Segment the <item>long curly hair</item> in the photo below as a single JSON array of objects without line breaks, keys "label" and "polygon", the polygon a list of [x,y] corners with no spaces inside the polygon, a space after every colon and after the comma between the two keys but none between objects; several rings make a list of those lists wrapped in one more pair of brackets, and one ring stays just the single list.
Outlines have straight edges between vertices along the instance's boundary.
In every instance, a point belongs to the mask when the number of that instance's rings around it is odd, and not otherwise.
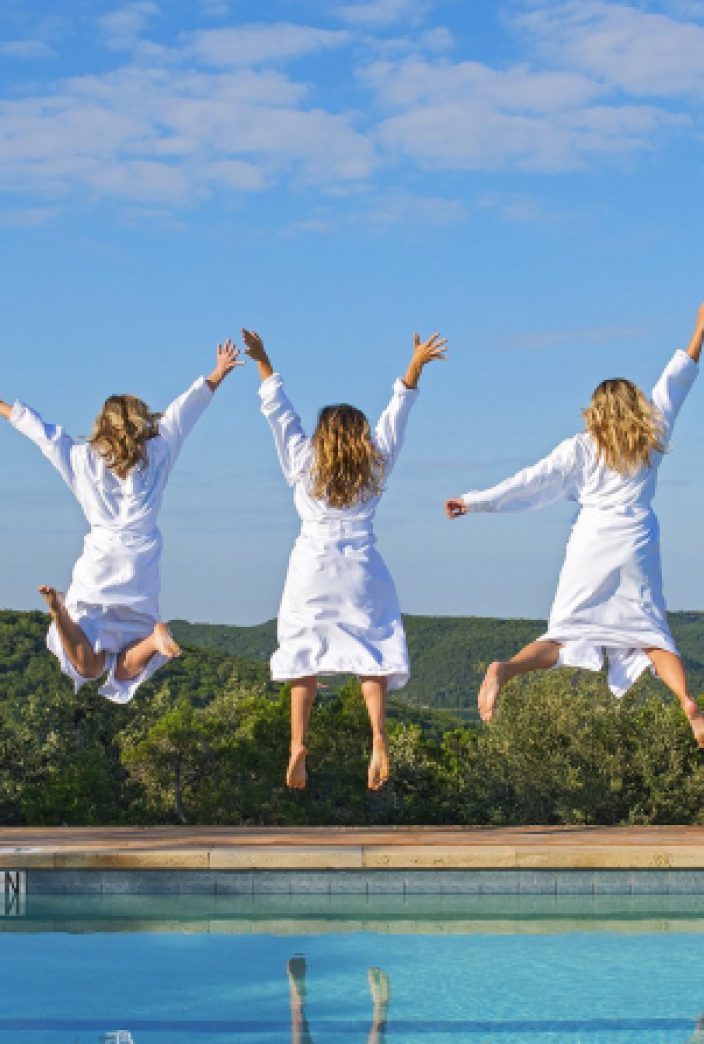
[{"label": "long curly hair", "polygon": [[347,403],[323,407],[319,414],[316,428],[311,441],[314,457],[311,475],[311,492],[316,499],[321,499],[334,508],[346,508],[380,495],[383,489],[384,467],[383,456],[372,440],[369,424],[365,414]]},{"label": "long curly hair", "polygon": [[595,441],[599,456],[607,467],[623,475],[632,474],[652,463],[652,454],[663,454],[666,448],[664,440],[664,420],[659,410],[651,403],[640,389],[629,380],[618,378],[603,381],[595,390],[589,406],[582,411],[586,429]]},{"label": "long curly hair", "polygon": [[146,448],[147,441],[159,435],[158,420],[163,415],[151,411],[145,402],[131,395],[113,395],[106,400],[94,423],[88,442],[99,455],[103,457],[108,467],[121,479],[125,479],[135,467],[146,464],[147,459]]}]

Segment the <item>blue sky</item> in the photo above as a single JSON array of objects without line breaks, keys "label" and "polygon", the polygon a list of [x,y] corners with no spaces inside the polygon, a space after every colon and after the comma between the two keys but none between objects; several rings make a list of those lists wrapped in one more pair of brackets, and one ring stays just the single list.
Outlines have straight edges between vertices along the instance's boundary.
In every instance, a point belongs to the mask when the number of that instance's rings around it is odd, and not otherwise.
[{"label": "blue sky", "polygon": [[[248,324],[261,332],[308,426],[320,405],[345,398],[375,415],[411,349],[413,332],[442,331],[450,340],[450,360],[426,371],[404,451],[378,515],[379,542],[407,612],[539,616],[548,611],[573,510],[564,504],[539,513],[444,521],[443,498],[492,483],[539,457],[580,427],[579,411],[600,379],[624,374],[649,388],[672,350],[685,344],[704,288],[701,277],[704,171],[704,5],[686,0],[628,3],[593,0],[355,0],[189,0],[116,4],[78,0],[70,5],[4,0],[0,13],[0,256],[1,398],[22,398],[75,434],[85,434],[105,395],[128,390],[161,407],[210,364],[215,343]],[[185,450],[163,506],[165,615],[251,624],[274,615],[297,522],[257,405],[255,368],[245,366],[222,388]],[[37,583],[66,584],[85,529],[76,504],[36,452],[9,429],[3,432],[0,605],[38,607]],[[662,468],[658,498],[667,597],[671,608],[703,608],[700,388],[695,388]]]}]

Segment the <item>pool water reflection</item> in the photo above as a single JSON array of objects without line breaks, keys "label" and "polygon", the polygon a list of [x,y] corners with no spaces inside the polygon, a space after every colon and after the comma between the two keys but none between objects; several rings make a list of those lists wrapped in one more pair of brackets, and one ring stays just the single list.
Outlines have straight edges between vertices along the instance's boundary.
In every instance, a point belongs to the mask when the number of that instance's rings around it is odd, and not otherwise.
[{"label": "pool water reflection", "polygon": [[701,897],[472,897],[392,896],[372,898],[336,896],[208,897],[29,897],[23,915],[0,920],[0,1043],[5,1044],[184,1044],[188,1041],[316,1044],[341,1041],[476,1042],[704,1042],[704,910]]}]

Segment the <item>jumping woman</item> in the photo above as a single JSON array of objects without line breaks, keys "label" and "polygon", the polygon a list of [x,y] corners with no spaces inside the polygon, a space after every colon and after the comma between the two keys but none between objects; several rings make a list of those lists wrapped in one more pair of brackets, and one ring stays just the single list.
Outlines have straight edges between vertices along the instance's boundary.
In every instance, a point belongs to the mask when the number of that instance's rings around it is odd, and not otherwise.
[{"label": "jumping woman", "polygon": [[624,378],[602,381],[583,413],[586,431],[560,443],[546,458],[493,487],[448,500],[445,507],[450,520],[471,512],[519,511],[538,508],[563,498],[576,500],[580,506],[570,537],[546,633],[508,661],[490,663],[480,689],[478,702],[481,719],[491,722],[500,690],[514,676],[561,665],[599,670],[607,657],[609,686],[616,696],[624,695],[645,669],[651,669],[675,694],[700,746],[704,748],[704,718],[689,691],[684,668],[668,626],[662,583],[658,522],[650,504],[655,494],[658,468],[671,437],[675,419],[697,375],[704,334],[704,309],[701,305],[692,339],[686,351],[678,350],[667,364],[649,399],[632,383]]},{"label": "jumping woman", "polygon": [[87,442],[77,442],[56,425],[46,423],[32,408],[18,401],[12,407],[0,401],[0,412],[18,432],[32,440],[61,476],[78,501],[90,526],[65,597],[48,584],[38,588],[48,605],[52,620],[46,644],[78,692],[83,684],[108,674],[99,694],[117,703],[129,702],[139,685],[180,651],[159,614],[161,538],[157,520],[166,483],[184,441],[226,375],[237,365],[239,352],[229,340],[218,347],[216,366],[208,378],[200,377],[161,414],[152,412],[144,402],[130,395],[114,395],[106,399]]},{"label": "jumping woman", "polygon": [[378,790],[390,776],[385,729],[386,692],[403,687],[409,676],[408,651],[394,582],[375,546],[373,523],[379,500],[401,448],[410,409],[418,396],[417,385],[423,367],[432,360],[444,358],[446,343],[437,333],[424,343],[416,334],[412,358],[404,379],[395,381],[391,398],[372,433],[365,415],[346,403],[322,408],[312,438],[305,437],[299,418],[284,392],[282,376],[275,373],[259,336],[244,329],[245,352],[259,365],[261,409],[270,425],[283,475],[294,491],[294,501],[302,526],[291,555],[278,617],[278,648],[271,659],[272,679],[291,682],[291,749],[286,781],[290,788],[303,789],[306,784],[306,739],[309,720],[316,693],[318,675],[351,674],[359,677],[372,731],[373,747],[368,773],[368,788]]}]

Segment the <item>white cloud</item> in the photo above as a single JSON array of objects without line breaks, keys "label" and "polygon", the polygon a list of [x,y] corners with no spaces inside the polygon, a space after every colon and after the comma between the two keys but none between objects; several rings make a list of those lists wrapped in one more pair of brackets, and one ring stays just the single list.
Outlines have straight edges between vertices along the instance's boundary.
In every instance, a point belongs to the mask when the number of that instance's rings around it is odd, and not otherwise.
[{"label": "white cloud", "polygon": [[49,57],[54,54],[53,50],[43,41],[34,39],[23,39],[19,40],[10,41],[0,44],[0,55],[22,59],[33,59]]},{"label": "white cloud", "polygon": [[494,344],[495,348],[502,349],[542,351],[570,344],[599,344],[642,339],[648,332],[646,325],[624,325],[619,326],[591,327],[559,330],[539,331],[531,333],[513,334],[509,337],[497,340]]},{"label": "white cloud", "polygon": [[542,222],[555,220],[557,215],[540,200],[533,196],[520,193],[498,192],[485,192],[477,200],[477,209],[495,212],[504,221],[520,223]]},{"label": "white cloud", "polygon": [[236,74],[127,67],[106,75],[77,77],[60,84],[55,93],[0,102],[0,187],[58,194],[81,188],[95,195],[179,206],[197,201],[215,190],[257,191],[286,177],[317,184],[368,178],[373,163],[372,146],[344,117],[305,106],[306,87],[274,71],[239,70]]},{"label": "white cloud", "polygon": [[410,58],[399,62],[376,62],[360,72],[360,80],[375,91],[382,105],[393,108],[422,103],[443,103],[453,100],[474,101],[495,108],[528,113],[542,113],[559,111],[567,107],[584,104],[602,93],[602,88],[592,80],[580,74],[530,71],[526,66],[516,66],[507,70],[497,70],[477,61],[434,61],[424,58]]},{"label": "white cloud", "polygon": [[679,18],[689,18],[693,19],[704,20],[704,6],[700,0],[665,0],[665,12]]},{"label": "white cloud", "polygon": [[231,3],[227,0],[200,0],[200,8],[206,16],[216,18],[223,18],[229,16],[231,9]]},{"label": "white cloud", "polygon": [[272,24],[251,24],[233,28],[202,30],[193,34],[187,50],[195,57],[211,65],[223,67],[260,65],[264,63],[286,61],[340,46],[349,40],[349,32],[327,30],[289,23]]},{"label": "white cloud", "polygon": [[0,225],[7,227],[24,228],[30,228],[43,226],[55,218],[59,214],[59,209],[54,207],[19,207],[17,208],[0,208]]},{"label": "white cloud", "polygon": [[148,0],[134,0],[134,1],[103,15],[98,18],[98,25],[106,45],[113,50],[130,50],[135,46],[149,21],[159,13],[158,7]]},{"label": "white cloud", "polygon": [[363,218],[378,226],[446,226],[464,223],[468,217],[466,206],[462,200],[441,197],[399,192],[380,195],[373,200]]},{"label": "white cloud", "polygon": [[452,35],[447,28],[440,26],[429,30],[421,34],[419,41],[421,48],[426,49],[432,53],[440,53],[452,49],[454,42]]},{"label": "white cloud", "polygon": [[303,219],[296,220],[286,227],[284,234],[312,233],[325,234],[348,227],[366,226],[380,229],[391,228],[443,227],[465,223],[469,216],[465,203],[459,199],[399,191],[370,193],[354,199],[351,206],[338,205],[334,208],[329,205],[318,206]]},{"label": "white cloud", "polygon": [[540,3],[516,17],[515,24],[526,33],[540,57],[558,65],[581,71],[609,87],[623,90],[634,96],[676,97],[681,94],[704,94],[704,26],[670,17],[665,14],[649,12],[626,4],[601,0],[561,0],[557,3]]},{"label": "white cloud", "polygon": [[335,8],[335,14],[342,20],[351,24],[382,28],[402,22],[414,22],[422,18],[426,13],[428,4],[422,0],[362,0],[362,2],[349,3],[343,4]]},{"label": "white cloud", "polygon": [[683,118],[653,106],[609,103],[602,99],[606,89],[582,74],[567,72],[535,72],[523,66],[497,70],[478,62],[451,62],[415,58],[374,63],[360,73],[361,80],[375,93],[377,104],[389,113],[377,126],[378,139],[390,153],[400,153],[428,167],[462,170],[489,170],[505,168],[558,172],[579,168],[593,155],[620,155],[650,147],[655,136],[664,128],[681,126]]},{"label": "white cloud", "polygon": [[[461,205],[428,184],[428,196],[395,188],[387,173],[397,165],[436,171],[513,170],[560,172],[587,166],[599,157],[627,157],[656,145],[669,132],[694,124],[686,106],[643,99],[636,70],[657,29],[664,41],[658,76],[677,53],[683,62],[678,83],[692,86],[701,74],[694,68],[681,34],[704,34],[703,27],[605,0],[515,0],[513,24],[534,60],[495,66],[453,54],[458,47],[447,29],[429,22],[414,31],[376,33],[376,29],[418,17],[431,7],[411,0],[340,4],[334,9],[353,28],[333,30],[291,23],[252,23],[195,31],[158,44],[144,36],[148,22],[160,14],[152,0],[133,0],[101,16],[101,37],[113,48],[130,48],[124,64],[106,72],[29,85],[0,102],[0,188],[55,197],[77,191],[149,207],[184,208],[219,193],[261,192],[281,184],[317,186],[329,197],[347,198],[363,187],[366,197],[365,220],[381,225],[410,219],[412,209],[425,224],[464,220]],[[311,62],[298,77],[281,67],[284,63],[345,47],[344,58],[367,59],[351,78],[340,61],[334,89],[316,79]],[[539,220],[539,214],[525,197],[483,204],[507,220]],[[311,101],[320,86],[346,106],[337,112]],[[383,160],[387,191],[374,193],[373,175]],[[627,58],[615,82],[613,48],[622,48]],[[329,215],[308,215],[327,224]]]}]

